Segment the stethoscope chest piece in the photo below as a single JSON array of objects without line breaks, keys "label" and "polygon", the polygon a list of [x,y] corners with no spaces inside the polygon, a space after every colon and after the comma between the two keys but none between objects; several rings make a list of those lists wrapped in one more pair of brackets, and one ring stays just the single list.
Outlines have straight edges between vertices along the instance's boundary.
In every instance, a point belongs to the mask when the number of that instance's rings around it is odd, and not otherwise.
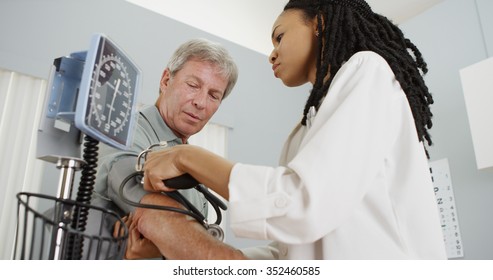
[{"label": "stethoscope chest piece", "polygon": [[224,237],[224,232],[220,226],[216,224],[210,224],[208,225],[207,226],[207,232],[213,236],[215,238],[220,241],[223,241]]}]

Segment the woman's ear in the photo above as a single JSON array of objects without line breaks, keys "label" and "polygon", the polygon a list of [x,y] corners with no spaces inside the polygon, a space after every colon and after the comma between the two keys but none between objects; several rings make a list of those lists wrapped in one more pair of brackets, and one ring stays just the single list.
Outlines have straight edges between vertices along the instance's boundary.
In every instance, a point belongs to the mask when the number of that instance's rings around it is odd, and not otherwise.
[{"label": "woman's ear", "polygon": [[[314,18],[312,22],[312,26],[314,31],[315,36],[319,37],[322,32],[323,34],[324,23],[324,19],[322,15],[320,14],[318,14],[317,17]],[[321,23],[319,28],[319,22]]]}]

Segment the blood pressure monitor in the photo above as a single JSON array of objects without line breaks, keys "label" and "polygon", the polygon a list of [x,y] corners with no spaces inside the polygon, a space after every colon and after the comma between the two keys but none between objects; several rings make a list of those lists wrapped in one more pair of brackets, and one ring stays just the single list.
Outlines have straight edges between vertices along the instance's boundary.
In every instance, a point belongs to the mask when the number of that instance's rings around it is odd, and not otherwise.
[{"label": "blood pressure monitor", "polygon": [[[113,224],[117,221],[124,224],[117,214],[103,208],[90,206],[97,172],[98,152],[98,143],[102,142],[121,150],[128,150],[132,144],[136,114],[136,103],[141,81],[141,71],[125,52],[104,34],[94,34],[87,51],[76,52],[55,59],[51,69],[43,113],[40,120],[37,137],[37,158],[56,164],[60,171],[60,176],[57,197],[44,196],[40,197],[47,200],[37,200],[30,193],[21,193],[19,205],[24,204],[25,208],[18,218],[25,217],[19,224],[15,246],[21,250],[20,257],[24,258],[30,252],[36,252],[35,259],[69,259],[123,257],[125,241],[128,235],[116,238],[103,232],[84,234],[89,215],[102,215],[92,221],[101,221],[100,229],[105,221]],[[52,202],[53,213],[40,219],[31,219],[37,212],[27,205],[32,196],[33,206],[41,202]],[[75,174],[77,170],[82,170],[76,199],[72,199]],[[47,226],[38,231],[40,221]],[[32,234],[32,238],[26,238],[26,234]],[[21,197],[25,197],[27,201],[22,201]],[[85,146],[81,151],[81,143]],[[30,242],[24,244],[25,239]]]},{"label": "blood pressure monitor", "polygon": [[109,38],[102,34],[96,34],[91,41],[91,45],[87,53],[79,91],[77,99],[77,106],[74,120],[77,128],[86,134],[113,147],[126,151],[130,146],[132,141],[135,118],[135,110],[137,93],[141,78],[141,71],[128,55]]}]

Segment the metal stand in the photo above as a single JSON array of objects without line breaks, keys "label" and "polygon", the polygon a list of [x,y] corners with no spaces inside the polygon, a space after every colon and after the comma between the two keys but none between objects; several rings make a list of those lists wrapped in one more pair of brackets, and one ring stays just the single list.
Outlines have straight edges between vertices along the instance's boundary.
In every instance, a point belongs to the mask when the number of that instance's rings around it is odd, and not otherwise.
[{"label": "metal stand", "polygon": [[56,167],[61,170],[61,173],[59,182],[59,186],[57,194],[57,197],[61,199],[70,199],[72,194],[74,180],[75,176],[75,172],[80,170],[84,164],[86,164],[84,160],[77,158],[69,158],[71,157],[64,158],[60,157],[56,158],[57,157],[48,156],[40,159],[51,162],[56,163]]},{"label": "metal stand", "polygon": [[[68,157],[68,158],[49,156],[39,158],[56,164],[57,168],[61,170],[59,181],[59,185],[57,193],[57,198],[62,200],[71,199],[72,195],[73,185],[76,171],[79,171],[86,162],[81,159]],[[66,232],[62,230],[68,226],[72,217],[72,208],[62,203],[56,203],[55,210],[55,217],[58,217],[58,229],[53,234],[52,244],[55,244],[50,249],[49,258],[55,260],[65,259],[63,252],[63,244],[66,244]]]}]

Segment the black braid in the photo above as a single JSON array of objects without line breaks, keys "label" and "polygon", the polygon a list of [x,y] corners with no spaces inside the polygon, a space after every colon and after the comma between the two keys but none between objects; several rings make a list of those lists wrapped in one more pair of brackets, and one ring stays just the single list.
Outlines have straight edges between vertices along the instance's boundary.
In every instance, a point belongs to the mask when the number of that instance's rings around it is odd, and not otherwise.
[{"label": "black braid", "polygon": [[[432,126],[430,105],[433,104],[433,99],[423,79],[428,70],[422,55],[414,44],[403,35],[402,31],[387,18],[373,12],[368,4],[363,0],[290,0],[283,10],[294,9],[302,10],[307,20],[318,17],[318,24],[319,35],[318,40],[319,52],[317,62],[317,72],[316,79],[304,109],[302,124],[305,125],[309,108],[313,106],[318,109],[323,98],[326,94],[333,78],[341,67],[351,56],[360,51],[373,51],[382,56],[389,64],[406,95],[412,111],[418,135],[420,141],[426,140],[428,145],[432,144],[431,138],[428,131]],[[329,78],[324,82],[326,75],[330,74]]]}]

